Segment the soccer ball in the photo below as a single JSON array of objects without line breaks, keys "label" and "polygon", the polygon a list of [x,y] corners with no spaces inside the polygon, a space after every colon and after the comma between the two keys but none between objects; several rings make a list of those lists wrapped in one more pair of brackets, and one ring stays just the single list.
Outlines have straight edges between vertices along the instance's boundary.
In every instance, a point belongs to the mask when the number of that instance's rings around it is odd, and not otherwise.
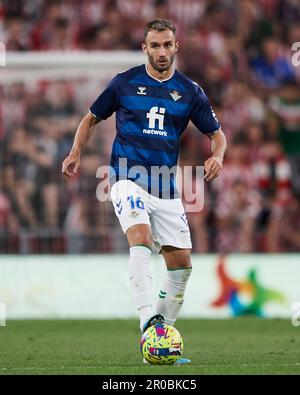
[{"label": "soccer ball", "polygon": [[165,324],[157,324],[149,327],[144,333],[140,342],[140,346],[141,352],[143,356],[150,364],[157,365],[169,365],[175,363],[179,359],[182,354],[183,350],[183,340],[178,330],[172,326]]}]

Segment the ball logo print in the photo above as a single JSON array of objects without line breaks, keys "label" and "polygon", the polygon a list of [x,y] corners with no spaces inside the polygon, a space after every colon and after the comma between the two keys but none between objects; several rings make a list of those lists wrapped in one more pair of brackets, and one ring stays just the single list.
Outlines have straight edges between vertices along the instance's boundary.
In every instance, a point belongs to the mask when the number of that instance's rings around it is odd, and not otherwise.
[{"label": "ball logo print", "polygon": [[164,120],[165,108],[163,107],[158,108],[157,106],[153,106],[147,114],[147,118],[149,119],[149,128],[151,129],[155,129],[156,120],[157,122],[158,120],[158,128],[159,130],[163,130],[164,128]]}]

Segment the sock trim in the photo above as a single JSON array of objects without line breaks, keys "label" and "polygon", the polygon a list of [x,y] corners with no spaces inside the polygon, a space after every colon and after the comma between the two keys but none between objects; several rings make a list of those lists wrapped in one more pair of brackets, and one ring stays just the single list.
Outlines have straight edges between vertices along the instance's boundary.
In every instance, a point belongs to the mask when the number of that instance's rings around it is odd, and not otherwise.
[{"label": "sock trim", "polygon": [[152,249],[148,246],[144,244],[137,244],[130,247],[130,248],[139,246],[144,247],[148,249],[152,252]]},{"label": "sock trim", "polygon": [[186,270],[190,270],[193,268],[191,267],[181,267],[177,268],[171,269],[173,268],[167,268],[167,271],[171,271]]}]

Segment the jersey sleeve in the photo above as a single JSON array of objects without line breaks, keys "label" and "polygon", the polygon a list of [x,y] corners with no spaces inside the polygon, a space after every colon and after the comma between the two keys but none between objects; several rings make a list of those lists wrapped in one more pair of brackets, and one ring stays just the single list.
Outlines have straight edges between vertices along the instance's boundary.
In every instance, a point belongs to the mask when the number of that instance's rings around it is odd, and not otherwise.
[{"label": "jersey sleeve", "polygon": [[118,75],[112,79],[107,86],[93,103],[90,108],[90,112],[96,117],[100,119],[104,120],[108,118],[115,112],[118,107],[119,99],[119,81],[120,77]]},{"label": "jersey sleeve", "polygon": [[197,85],[196,90],[195,98],[193,102],[193,107],[191,116],[191,120],[194,124],[202,133],[206,134],[210,134],[216,131],[221,127],[219,122],[211,106],[207,97],[202,89]]}]

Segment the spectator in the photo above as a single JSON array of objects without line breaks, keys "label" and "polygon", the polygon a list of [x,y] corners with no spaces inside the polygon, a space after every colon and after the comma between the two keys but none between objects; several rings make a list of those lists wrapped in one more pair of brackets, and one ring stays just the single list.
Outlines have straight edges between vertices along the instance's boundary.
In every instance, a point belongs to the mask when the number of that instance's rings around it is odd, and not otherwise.
[{"label": "spectator", "polygon": [[280,251],[286,251],[298,253],[300,249],[300,201],[299,196],[292,195],[286,210],[284,214],[281,215],[280,220],[280,225],[277,227],[278,231],[278,242],[280,246]]},{"label": "spectator", "polygon": [[251,67],[253,75],[254,81],[256,83],[263,89],[267,91],[278,89],[287,81],[292,81],[295,77],[295,73],[290,61],[283,54],[283,49],[278,40],[273,37],[271,37],[264,40],[262,44],[262,54],[256,58],[251,63]]},{"label": "spectator", "polygon": [[97,155],[92,151],[88,151],[82,160],[81,165],[81,175],[73,192],[73,196],[66,218],[65,225],[65,230],[68,237],[68,253],[88,253],[100,251],[100,246],[105,246],[105,251],[109,251],[111,240],[107,233],[107,223],[109,216],[113,215],[111,206],[104,202],[99,203],[96,196],[96,180],[95,175],[99,164]]},{"label": "spectator", "polygon": [[282,148],[288,159],[292,170],[292,185],[295,193],[300,194],[300,85],[293,81],[288,82],[279,91],[278,95],[272,97],[270,101],[270,109],[273,111],[277,118],[278,135],[282,146]]},{"label": "spectator", "polygon": [[[296,0],[227,1],[195,0],[85,0],[42,0],[30,1],[3,0],[0,6],[0,34],[8,49],[15,51],[92,50],[139,49],[143,38],[141,34],[144,23],[151,18],[168,17],[175,23],[180,46],[178,54],[178,67],[198,83],[211,98],[216,114],[226,133],[229,147],[222,176],[210,186],[205,185],[205,208],[199,213],[188,213],[194,246],[196,252],[267,251],[277,252],[297,250],[299,238],[300,144],[300,98],[299,94],[300,68],[291,66],[292,43],[300,41],[299,6]],[[3,252],[33,251],[40,252],[81,252],[122,250],[122,235],[115,232],[116,224],[112,218],[110,205],[99,204],[95,197],[96,184],[95,171],[99,164],[108,164],[111,145],[114,136],[111,132],[114,118],[101,122],[89,143],[87,154],[82,166],[84,176],[72,183],[61,182],[60,165],[70,148],[78,121],[90,103],[90,98],[105,85],[108,75],[101,73],[97,76],[86,75],[82,78],[65,74],[65,79],[55,79],[54,74],[39,76],[34,71],[28,79],[10,74],[2,79],[0,90],[0,242]],[[210,153],[210,141],[202,138],[191,124],[182,138],[181,165],[202,165],[203,159]],[[28,246],[18,242],[18,233],[28,236]],[[40,242],[51,234],[54,242],[46,245]],[[189,184],[196,185],[194,175]]]},{"label": "spectator", "polygon": [[29,49],[29,44],[27,41],[27,37],[25,33],[24,25],[24,21],[20,18],[18,17],[14,17],[16,18],[11,18],[6,21],[7,28],[6,35],[5,46],[6,44],[6,50],[13,51],[25,51]]},{"label": "spectator", "polygon": [[239,138],[235,140],[229,148],[227,155],[227,159],[224,164],[222,174],[214,185],[215,201],[214,211],[216,218],[216,242],[214,247],[221,253],[236,252],[250,252],[255,251],[256,245],[256,241],[254,237],[256,221],[261,209],[261,200],[256,188],[256,181],[250,166],[247,153],[247,145],[244,139]]},{"label": "spectator", "polygon": [[45,224],[49,226],[58,226],[58,215],[57,186],[48,187],[51,185],[51,173],[54,171],[52,158],[43,148],[39,142],[34,140],[32,136],[23,128],[20,128],[15,130],[10,139],[9,149],[11,154],[12,159],[11,164],[14,170],[17,205],[22,219],[23,226],[37,227],[39,223],[40,219],[44,217]]},{"label": "spectator", "polygon": [[217,239],[215,247],[219,253],[246,252],[249,253],[255,251],[256,247],[255,232],[256,219],[260,211],[260,201],[258,193],[254,189],[250,189],[245,180],[241,179],[231,184],[230,188],[225,191],[222,196],[218,196],[215,212],[217,223]]}]

